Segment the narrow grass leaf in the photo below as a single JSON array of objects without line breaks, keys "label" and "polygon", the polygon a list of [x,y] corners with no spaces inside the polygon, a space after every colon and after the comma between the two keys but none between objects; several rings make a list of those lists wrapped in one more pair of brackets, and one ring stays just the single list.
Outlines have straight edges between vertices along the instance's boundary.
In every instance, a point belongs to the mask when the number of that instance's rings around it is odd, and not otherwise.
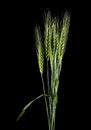
[{"label": "narrow grass leaf", "polygon": [[45,97],[49,95],[46,94],[42,94],[27,104],[23,109],[19,115],[16,121],[19,121],[22,116],[23,116],[26,111],[30,106],[32,103],[44,96]]}]

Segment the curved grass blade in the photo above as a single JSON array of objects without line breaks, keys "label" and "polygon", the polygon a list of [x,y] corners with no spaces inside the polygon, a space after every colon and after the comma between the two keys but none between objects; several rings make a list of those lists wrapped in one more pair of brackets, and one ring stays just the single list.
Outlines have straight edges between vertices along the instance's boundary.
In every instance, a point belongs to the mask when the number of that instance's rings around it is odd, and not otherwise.
[{"label": "curved grass blade", "polygon": [[32,103],[44,96],[44,97],[49,95],[45,94],[42,94],[27,104],[23,109],[19,115],[16,121],[19,121],[22,116],[23,116],[26,111],[30,106]]}]

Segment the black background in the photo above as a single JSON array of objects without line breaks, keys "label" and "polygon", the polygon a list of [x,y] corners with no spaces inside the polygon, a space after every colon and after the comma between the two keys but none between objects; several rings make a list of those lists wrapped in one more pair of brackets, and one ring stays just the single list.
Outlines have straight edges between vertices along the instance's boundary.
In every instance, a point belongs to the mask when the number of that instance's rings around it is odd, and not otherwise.
[{"label": "black background", "polygon": [[[76,2],[75,1],[69,2],[64,1],[56,2],[52,1],[49,6],[49,2],[46,1],[40,2],[33,1],[29,3],[17,3],[16,12],[15,27],[16,25],[16,37],[17,41],[16,46],[17,44],[16,55],[16,75],[15,79],[17,84],[16,87],[16,105],[15,109],[16,113],[15,120],[24,106],[30,101],[41,94],[42,92],[42,87],[40,75],[38,67],[37,59],[35,50],[34,41],[34,28],[36,24],[42,27],[43,25],[43,13],[49,9],[52,13],[52,14],[61,18],[62,14],[63,12],[64,14],[65,9],[71,13],[71,20],[67,47],[63,60],[63,64],[61,73],[60,78],[60,84],[58,94],[59,100],[57,108],[56,125],[56,130],[75,129],[79,129],[87,127],[87,122],[86,124],[87,116],[87,109],[86,109],[88,105],[87,98],[88,95],[86,85],[87,87],[86,77],[89,75],[86,75],[86,71],[87,71],[85,66],[87,58],[86,55],[86,44],[87,40],[85,36],[86,31],[85,30],[87,26],[86,19],[87,21],[87,14],[88,14],[85,9],[86,8],[86,4],[84,3],[85,4],[85,8],[83,7],[83,3]],[[48,130],[47,123],[45,107],[44,99],[42,98],[36,102],[31,106],[20,120],[19,122],[16,122],[16,130],[33,130],[37,129],[42,130]]]}]

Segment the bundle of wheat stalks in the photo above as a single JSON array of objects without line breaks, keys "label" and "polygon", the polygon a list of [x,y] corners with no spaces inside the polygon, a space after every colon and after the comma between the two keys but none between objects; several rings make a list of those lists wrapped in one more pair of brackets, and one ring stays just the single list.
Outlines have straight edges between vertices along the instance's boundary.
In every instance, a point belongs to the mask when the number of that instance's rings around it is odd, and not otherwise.
[{"label": "bundle of wheat stalks", "polygon": [[[39,69],[41,76],[43,88],[43,94],[38,97],[32,101],[27,105],[25,106],[23,110],[19,116],[17,120],[21,119],[20,118],[26,110],[31,104],[33,102],[43,96],[44,96],[45,100],[46,109],[47,113],[48,124],[49,130],[55,130],[55,123],[56,109],[58,101],[58,95],[59,79],[60,74],[62,65],[62,61],[65,50],[68,37],[69,28],[70,22],[70,16],[68,12],[66,11],[64,15],[62,20],[61,21],[56,17],[52,17],[50,12],[48,10],[48,13],[43,16],[45,16],[44,23],[44,34],[41,33],[40,27],[36,26],[35,29],[35,35],[36,47],[37,57],[38,61]],[[47,81],[47,86],[45,86],[43,75],[44,69],[44,63],[46,63]]]}]

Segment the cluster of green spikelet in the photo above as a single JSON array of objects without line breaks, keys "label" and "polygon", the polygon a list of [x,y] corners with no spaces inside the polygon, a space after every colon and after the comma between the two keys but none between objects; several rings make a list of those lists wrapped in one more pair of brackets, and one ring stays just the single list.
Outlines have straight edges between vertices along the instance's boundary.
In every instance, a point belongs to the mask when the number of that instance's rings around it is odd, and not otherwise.
[{"label": "cluster of green spikelet", "polygon": [[[50,12],[46,13],[48,14],[45,13],[44,27],[44,33],[45,34],[41,33],[40,27],[36,26],[35,31],[35,35],[36,47],[37,57],[38,61],[39,69],[41,76],[43,88],[43,94],[42,94],[33,100],[24,107],[17,119],[17,121],[19,120],[32,103],[43,96],[44,96],[45,100],[46,109],[47,113],[48,124],[49,130],[55,130],[55,123],[56,109],[58,101],[58,95],[57,95],[59,84],[59,78],[61,70],[62,64],[62,60],[65,50],[68,37],[69,28],[70,22],[70,16],[68,12],[66,11],[61,21],[61,23],[59,19],[55,17],[55,18],[52,17]],[[44,79],[43,78],[44,64],[45,62],[43,61],[46,61],[47,65],[46,64],[47,70],[46,68],[47,74],[47,86],[45,86]],[[48,88],[46,89],[45,87],[46,87]],[[51,71],[50,69],[51,67]]]},{"label": "cluster of green spikelet", "polygon": [[56,68],[57,69],[59,69],[62,62],[62,59],[64,54],[67,41],[68,37],[69,26],[70,22],[70,16],[68,12],[65,12],[64,16],[62,21],[60,22],[58,18],[52,18],[51,14],[49,11],[46,16],[46,13],[45,16],[45,21],[44,30],[44,34],[42,35],[39,27],[37,27],[35,28],[36,38],[37,54],[39,66],[40,73],[43,74],[44,63],[44,59],[46,56],[47,61],[50,61],[51,69],[52,72],[53,70],[53,60],[55,56]]},{"label": "cluster of green spikelet", "polygon": [[[58,100],[57,99],[57,95],[59,84],[59,77],[61,70],[62,64],[62,60],[65,50],[68,37],[69,28],[70,22],[70,16],[68,12],[65,12],[65,13],[62,20],[61,19],[61,23],[58,18],[55,17],[55,18],[52,17],[50,12],[49,11],[46,15],[45,13],[44,31],[44,34],[41,34],[40,28],[38,27],[35,28],[36,38],[37,55],[39,67],[39,70],[41,74],[42,80],[43,81],[43,77],[44,61],[46,58],[47,66],[47,84],[48,92],[45,91],[45,87],[44,82],[41,83],[43,83],[43,87],[44,95],[46,92],[49,96],[49,100],[48,101],[46,96],[45,98],[46,108],[48,120],[49,128],[49,130],[54,130],[55,128],[55,122],[56,108]],[[50,63],[51,73],[51,77],[49,77],[49,65]]]}]

